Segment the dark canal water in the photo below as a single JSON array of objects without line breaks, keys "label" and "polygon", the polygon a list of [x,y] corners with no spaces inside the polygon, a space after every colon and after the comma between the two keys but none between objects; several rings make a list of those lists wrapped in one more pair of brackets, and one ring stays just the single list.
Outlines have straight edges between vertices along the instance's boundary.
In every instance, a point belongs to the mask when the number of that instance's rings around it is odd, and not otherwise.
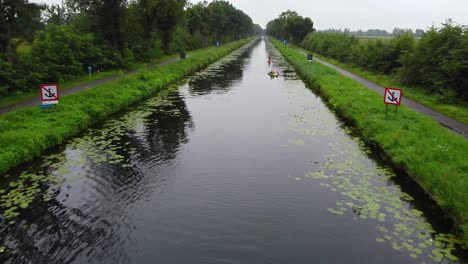
[{"label": "dark canal water", "polygon": [[[322,101],[309,90],[271,46],[263,41],[258,41],[190,78],[161,97],[152,99],[86,133],[14,175],[6,175],[1,186],[0,262],[11,263],[455,263],[463,257],[456,240],[439,219],[427,218],[432,213],[418,206],[419,201],[403,191],[395,182],[399,177],[389,168],[372,158],[373,154],[329,111]],[[281,70],[282,76],[272,79],[266,74],[270,69]],[[271,66],[266,63],[269,55],[275,60]]]}]

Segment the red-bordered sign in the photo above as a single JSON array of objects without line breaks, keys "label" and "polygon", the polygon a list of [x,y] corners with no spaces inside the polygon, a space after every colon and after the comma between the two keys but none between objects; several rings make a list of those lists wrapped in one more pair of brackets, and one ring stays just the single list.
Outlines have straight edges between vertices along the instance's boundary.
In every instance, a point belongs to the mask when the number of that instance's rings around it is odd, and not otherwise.
[{"label": "red-bordered sign", "polygon": [[394,88],[385,88],[384,99],[384,103],[387,104],[391,104],[399,106],[401,104],[401,100],[403,95],[403,93],[402,89]]},{"label": "red-bordered sign", "polygon": [[58,85],[56,84],[42,84],[40,85],[41,93],[41,101],[44,103],[58,103],[59,97]]}]

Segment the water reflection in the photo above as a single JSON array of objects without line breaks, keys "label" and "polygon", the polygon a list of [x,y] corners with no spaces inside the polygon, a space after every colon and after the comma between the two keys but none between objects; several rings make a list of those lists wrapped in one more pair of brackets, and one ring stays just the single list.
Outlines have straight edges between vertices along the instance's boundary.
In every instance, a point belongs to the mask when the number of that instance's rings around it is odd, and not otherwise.
[{"label": "water reflection", "polygon": [[[140,125],[139,129],[128,139],[136,149],[136,155],[147,164],[157,165],[174,159],[181,146],[187,142],[186,130],[194,127],[184,101],[179,92],[175,91],[166,96],[161,103]],[[137,135],[143,132],[143,138]]]},{"label": "water reflection", "polygon": [[117,119],[108,121],[103,127],[92,129],[81,138],[70,141],[63,152],[51,155],[28,170],[25,182],[30,182],[38,177],[55,179],[48,182],[41,182],[41,192],[48,193],[48,199],[35,199],[33,203],[17,217],[14,224],[8,224],[6,219],[2,219],[0,227],[1,244],[4,252],[0,256],[0,262],[11,263],[83,263],[92,259],[93,262],[124,263],[129,261],[124,245],[137,242],[129,240],[129,235],[135,228],[130,216],[132,208],[139,201],[162,191],[171,177],[177,152],[187,141],[186,130],[193,128],[190,115],[178,91],[173,91],[162,99],[153,99],[134,111]]},{"label": "water reflection", "polygon": [[[431,263],[440,258],[449,263],[451,249],[446,242],[426,243],[432,234],[441,235],[439,230],[434,230],[419,210],[414,210],[411,197],[394,184],[392,170],[368,158],[369,151],[360,141],[355,139],[314,94],[309,91],[274,49],[261,42],[249,49],[244,50],[198,74],[186,84],[162,97],[150,100],[126,114],[108,121],[77,139],[68,142],[65,149],[49,155],[35,165],[11,177],[8,188],[0,190],[2,206],[16,207],[7,219],[0,219],[0,262],[13,263],[309,263],[413,263],[417,261]],[[287,74],[271,81],[266,73],[272,69],[265,63],[269,54],[275,59],[271,66]],[[16,217],[11,217],[15,211],[21,213]]]},{"label": "water reflection", "polygon": [[206,70],[198,73],[189,80],[189,92],[191,96],[204,95],[214,93],[219,94],[227,92],[234,86],[242,80],[244,71],[244,68],[248,66],[248,60],[251,56],[252,49],[244,48],[235,52],[234,56],[230,56],[227,60],[223,60],[212,65]]}]

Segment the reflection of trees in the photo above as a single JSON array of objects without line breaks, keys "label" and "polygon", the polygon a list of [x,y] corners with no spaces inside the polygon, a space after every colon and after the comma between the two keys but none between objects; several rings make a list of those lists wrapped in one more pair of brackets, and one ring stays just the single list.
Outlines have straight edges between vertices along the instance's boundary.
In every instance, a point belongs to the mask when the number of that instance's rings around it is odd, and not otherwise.
[{"label": "reflection of trees", "polygon": [[145,120],[144,133],[144,138],[140,138],[134,137],[129,139],[132,147],[136,148],[139,158],[139,162],[149,163],[149,165],[172,160],[176,157],[177,152],[182,144],[187,142],[186,128],[192,126],[191,117],[186,107],[184,99],[180,95],[178,91],[168,94],[166,98],[169,103],[157,107]]},{"label": "reflection of trees", "polygon": [[250,57],[250,53],[252,52],[252,48],[250,48],[244,52],[233,60],[226,63],[223,63],[214,68],[213,66],[207,69],[203,74],[197,75],[193,77],[189,80],[189,91],[191,95],[203,95],[208,94],[214,91],[219,92],[227,92],[235,83],[240,81],[243,77],[243,70],[245,66],[246,62],[246,58]]},{"label": "reflection of trees", "polygon": [[[135,202],[161,191],[171,176],[174,167],[173,162],[181,145],[187,141],[186,128],[191,125],[191,118],[183,100],[177,91],[165,97],[165,104],[156,107],[137,124],[142,128],[142,135],[135,135],[132,130],[123,129],[127,132],[117,138],[111,132],[107,136],[113,140],[110,147],[120,146],[114,150],[116,155],[124,160],[114,165],[107,162],[100,164],[86,158],[85,169],[81,168],[77,170],[88,175],[81,179],[82,185],[74,181],[73,186],[82,189],[79,193],[68,190],[67,182],[63,183],[60,190],[51,202],[37,201],[17,217],[15,225],[8,225],[3,218],[0,224],[0,246],[5,245],[8,253],[0,254],[0,262],[23,263],[87,263],[90,259],[94,262],[115,263],[128,262],[128,257],[122,248],[129,238],[129,233],[134,229],[129,210]],[[85,143],[80,156],[94,151],[101,155],[109,154],[99,147],[100,141],[93,144]],[[131,164],[131,167],[122,167],[122,164]],[[95,141],[104,140],[97,135]],[[70,164],[70,170],[77,169]]]}]

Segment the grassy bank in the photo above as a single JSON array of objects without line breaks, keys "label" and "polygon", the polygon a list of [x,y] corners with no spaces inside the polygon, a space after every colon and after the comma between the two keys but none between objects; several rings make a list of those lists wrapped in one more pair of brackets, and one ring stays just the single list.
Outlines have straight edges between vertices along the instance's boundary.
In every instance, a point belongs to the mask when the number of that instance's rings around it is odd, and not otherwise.
[{"label": "grassy bank", "polygon": [[[463,123],[468,125],[468,104],[460,101],[455,103],[455,99],[447,96],[430,94],[421,89],[401,85],[398,81],[396,77],[392,76],[376,74],[335,60],[330,58],[324,57],[318,54],[313,55],[318,58],[333,64],[384,87],[398,87],[404,89],[404,96],[409,98],[439,112]],[[309,51],[299,48],[307,53]]]},{"label": "grassy bank", "polygon": [[404,106],[399,107],[397,119],[392,115],[386,116],[382,96],[368,89],[349,78],[344,77],[334,70],[317,63],[308,63],[303,55],[289,47],[284,46],[277,41],[272,40],[275,45],[285,57],[297,70],[307,84],[328,100],[330,106],[341,116],[354,124],[360,131],[364,140],[381,148],[391,160],[394,165],[407,171],[453,218],[459,228],[465,242],[468,246],[468,161],[466,157],[468,149],[468,142],[461,136],[453,134],[428,117],[422,115]]},{"label": "grassy bank", "polygon": [[147,98],[164,89],[170,84],[196,71],[201,69],[247,43],[253,39],[247,39],[228,44],[218,48],[214,47],[201,50],[186,59],[163,66],[157,67],[150,71],[144,71],[103,85],[61,98],[57,110],[44,111],[36,107],[26,108],[0,116],[0,174],[4,174],[10,169],[22,163],[33,159],[51,147],[61,144],[65,139],[73,137],[88,127],[97,124],[112,114],[143,99]]},{"label": "grassy bank", "polygon": [[[118,75],[122,75],[125,73],[125,69],[113,69],[106,71],[102,71],[98,74],[94,73],[90,78],[88,74],[83,74],[82,76],[78,76],[60,83],[57,83],[61,90],[63,90],[74,86],[83,84],[87,83],[91,81],[100,80],[112,76]],[[11,96],[0,98],[0,107],[5,107],[22,101],[28,99],[38,97],[39,88],[35,91],[26,92]],[[177,53],[172,55],[168,55],[153,61],[154,62],[137,63],[130,65],[127,70],[131,71],[133,70],[140,71],[145,69],[148,65],[152,65],[169,60],[175,58],[179,56]],[[195,52],[203,51],[206,49],[201,49],[188,52],[188,54]]]}]

